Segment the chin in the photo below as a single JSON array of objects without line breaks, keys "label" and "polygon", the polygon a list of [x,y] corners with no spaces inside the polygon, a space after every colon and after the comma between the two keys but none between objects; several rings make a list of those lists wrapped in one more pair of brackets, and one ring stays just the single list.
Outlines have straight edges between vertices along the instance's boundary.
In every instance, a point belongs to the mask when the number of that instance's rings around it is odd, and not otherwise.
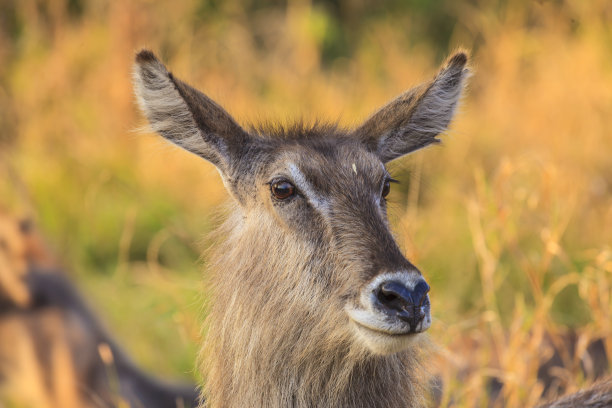
[{"label": "chin", "polygon": [[427,337],[422,332],[396,333],[391,333],[384,331],[375,330],[365,326],[355,321],[351,321],[353,330],[359,341],[365,345],[368,350],[374,354],[381,355],[389,355],[401,352],[417,346]]}]

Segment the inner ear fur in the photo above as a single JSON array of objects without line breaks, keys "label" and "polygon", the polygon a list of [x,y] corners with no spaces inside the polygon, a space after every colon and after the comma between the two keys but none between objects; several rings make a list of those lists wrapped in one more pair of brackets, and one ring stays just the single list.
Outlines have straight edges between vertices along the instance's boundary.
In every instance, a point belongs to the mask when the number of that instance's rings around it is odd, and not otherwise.
[{"label": "inner ear fur", "polygon": [[370,150],[376,153],[384,163],[440,141],[435,137],[447,129],[455,112],[470,73],[467,63],[468,59],[467,53],[462,50],[452,55],[443,66],[433,80],[411,89],[396,98],[376,112],[354,131],[354,136],[362,140]]},{"label": "inner ear fur", "polygon": [[250,137],[221,106],[196,89],[174,77],[150,50],[143,50],[136,54],[134,70],[134,87],[139,106],[147,118],[152,129],[169,141],[213,163],[224,174],[228,173],[233,164],[247,147]]}]

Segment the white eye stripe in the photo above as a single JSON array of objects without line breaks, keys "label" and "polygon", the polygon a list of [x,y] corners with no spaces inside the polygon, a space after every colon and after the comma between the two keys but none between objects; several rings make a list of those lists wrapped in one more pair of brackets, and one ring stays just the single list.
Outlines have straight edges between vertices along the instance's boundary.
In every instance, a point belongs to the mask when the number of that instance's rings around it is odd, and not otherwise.
[{"label": "white eye stripe", "polygon": [[329,208],[329,201],[317,194],[312,186],[306,179],[304,175],[294,163],[289,163],[288,168],[293,181],[296,185],[296,186],[304,195],[313,206],[316,209],[325,213],[327,213]]},{"label": "white eye stripe", "polygon": [[[296,164],[290,162],[287,167],[291,178],[295,186],[316,209],[327,214],[329,212],[330,204],[329,200],[317,193],[312,184],[308,182],[305,176]],[[373,196],[373,202],[379,205],[381,199],[380,194],[384,187],[384,183],[381,187],[381,191]],[[390,176],[382,163],[381,165],[385,175],[385,180],[389,180]],[[354,163],[353,163],[352,167],[356,167]]]}]

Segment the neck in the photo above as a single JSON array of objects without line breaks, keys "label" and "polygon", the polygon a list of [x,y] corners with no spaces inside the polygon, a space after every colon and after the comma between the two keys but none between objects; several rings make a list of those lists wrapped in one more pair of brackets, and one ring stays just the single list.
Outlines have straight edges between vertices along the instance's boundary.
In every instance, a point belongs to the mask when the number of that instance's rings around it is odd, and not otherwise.
[{"label": "neck", "polygon": [[[334,305],[328,284],[317,285],[303,276],[317,276],[307,269],[313,263],[306,257],[286,269],[286,273],[279,273],[280,265],[267,263],[266,249],[260,247],[263,234],[250,241],[252,234],[227,231],[228,224],[234,229],[239,226],[229,220],[222,235],[231,237],[221,245],[212,263],[212,298],[206,326],[206,337],[201,356],[201,366],[205,382],[204,393],[207,408],[256,406],[277,407],[346,407],[353,406],[386,407],[392,406],[413,407],[424,405],[422,383],[418,380],[423,377],[417,345],[411,350],[387,356],[374,355],[356,341],[350,330],[339,330],[339,327],[348,326],[348,319],[341,305]],[[266,240],[267,248],[283,244]],[[311,307],[324,299],[325,307]],[[308,248],[292,248],[301,250],[305,254]]]}]

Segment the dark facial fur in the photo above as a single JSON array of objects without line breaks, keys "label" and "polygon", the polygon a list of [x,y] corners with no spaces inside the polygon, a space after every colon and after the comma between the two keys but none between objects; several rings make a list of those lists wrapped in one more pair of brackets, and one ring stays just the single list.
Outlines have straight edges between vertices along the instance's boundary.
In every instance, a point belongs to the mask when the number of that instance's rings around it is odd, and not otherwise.
[{"label": "dark facial fur", "polygon": [[460,52],[452,56],[434,79],[403,94],[352,131],[328,125],[263,126],[245,131],[222,108],[200,92],[173,77],[149,50],[137,54],[134,78],[138,100],[153,129],[171,142],[216,164],[234,203],[227,220],[218,232],[221,241],[208,266],[212,292],[201,365],[205,380],[204,392],[209,407],[273,406],[341,406],[418,406],[423,404],[421,355],[427,347],[424,332],[431,323],[426,283],[420,273],[401,253],[389,229],[383,192],[390,179],[384,163],[434,143],[450,122],[469,74],[466,55]]}]

